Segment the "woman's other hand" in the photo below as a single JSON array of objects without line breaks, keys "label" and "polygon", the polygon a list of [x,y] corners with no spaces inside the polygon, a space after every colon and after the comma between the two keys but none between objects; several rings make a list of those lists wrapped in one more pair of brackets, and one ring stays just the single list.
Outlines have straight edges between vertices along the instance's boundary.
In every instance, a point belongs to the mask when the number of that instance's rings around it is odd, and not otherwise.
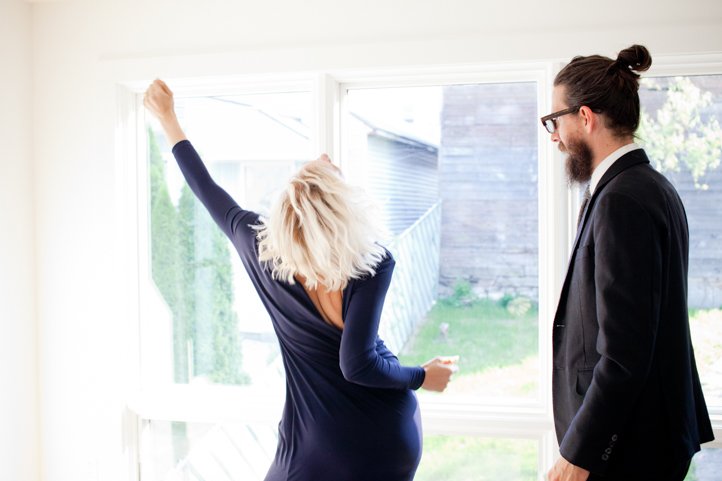
[{"label": "woman's other hand", "polygon": [[439,392],[443,392],[446,388],[452,376],[458,369],[457,362],[459,356],[438,356],[422,365],[426,373],[424,381],[421,387],[427,390]]}]

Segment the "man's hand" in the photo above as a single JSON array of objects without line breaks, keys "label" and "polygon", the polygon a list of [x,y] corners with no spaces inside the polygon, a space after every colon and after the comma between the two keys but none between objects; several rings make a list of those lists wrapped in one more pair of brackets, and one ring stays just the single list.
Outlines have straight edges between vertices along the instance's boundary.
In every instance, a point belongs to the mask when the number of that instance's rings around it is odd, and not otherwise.
[{"label": "man's hand", "polygon": [[582,468],[572,464],[562,457],[561,456],[552,468],[547,475],[548,481],[587,481],[590,472]]}]

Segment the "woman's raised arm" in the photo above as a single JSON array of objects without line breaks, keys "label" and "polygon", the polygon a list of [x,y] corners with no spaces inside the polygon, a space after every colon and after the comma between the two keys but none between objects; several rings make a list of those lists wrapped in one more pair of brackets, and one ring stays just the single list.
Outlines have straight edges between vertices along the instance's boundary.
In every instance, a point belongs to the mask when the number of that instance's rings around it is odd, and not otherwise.
[{"label": "woman's raised arm", "polygon": [[195,149],[187,139],[179,123],[174,110],[173,93],[162,80],[155,80],[148,88],[144,97],[144,105],[160,121],[168,141],[172,148],[172,152],[186,181],[196,197],[202,202],[217,224],[229,238],[232,238],[239,226],[247,224],[249,220],[255,221],[256,215],[239,207],[233,198],[222,188],[215,183]]}]

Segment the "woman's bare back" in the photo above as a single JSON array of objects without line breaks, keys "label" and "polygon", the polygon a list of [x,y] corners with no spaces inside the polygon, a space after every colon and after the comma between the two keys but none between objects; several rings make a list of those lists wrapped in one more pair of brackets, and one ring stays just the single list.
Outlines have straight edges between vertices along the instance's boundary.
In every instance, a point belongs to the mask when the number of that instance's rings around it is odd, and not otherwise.
[{"label": "woman's bare back", "polygon": [[318,311],[325,321],[343,330],[342,307],[343,298],[341,290],[331,291],[327,290],[323,285],[319,284],[316,289],[310,289],[305,286],[305,279],[301,276],[297,274],[296,279],[301,284]]}]

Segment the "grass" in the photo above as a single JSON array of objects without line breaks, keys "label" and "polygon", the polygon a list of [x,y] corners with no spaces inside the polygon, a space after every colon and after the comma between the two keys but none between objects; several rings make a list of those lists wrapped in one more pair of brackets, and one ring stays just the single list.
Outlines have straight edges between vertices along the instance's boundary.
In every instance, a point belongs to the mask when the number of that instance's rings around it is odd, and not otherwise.
[{"label": "grass", "polygon": [[697,481],[696,471],[696,467],[693,461],[690,466],[689,470],[684,480],[685,481]]},{"label": "grass", "polygon": [[[527,396],[537,391],[538,355],[538,311],[531,303],[528,309],[519,309],[517,299],[507,298],[498,301],[474,298],[463,291],[459,294],[438,301],[399,356],[402,362],[409,365],[422,363],[438,355],[460,355],[460,372],[456,374],[446,393],[469,394],[474,395]],[[515,481],[537,479],[537,442],[524,440],[491,439],[468,436],[425,436],[423,457],[415,481],[482,481],[486,480]],[[722,396],[722,375],[721,367],[722,351],[722,309],[690,310],[690,322],[695,352],[708,403],[718,404]],[[685,481],[700,480],[694,461]],[[441,335],[442,323],[449,324],[446,336]]]},{"label": "grass", "polygon": [[427,436],[424,440],[424,452],[420,466],[414,479],[420,481],[533,481],[537,479],[537,442],[526,440],[488,439],[469,436]]},{"label": "grass", "polygon": [[[482,392],[486,395],[524,396],[537,391],[538,347],[537,309],[530,303],[525,310],[513,308],[518,304],[508,300],[496,301],[488,299],[477,299],[462,303],[449,299],[442,299],[434,306],[399,356],[402,363],[410,365],[420,364],[438,355],[459,355],[459,373],[455,375],[448,392],[471,394]],[[441,332],[443,323],[448,325],[447,335],[443,336]]]},{"label": "grass", "polygon": [[690,469],[684,481],[708,481],[719,480],[719,473],[722,472],[722,449],[718,448],[711,448],[703,446],[702,450],[693,457]]},{"label": "grass", "polygon": [[708,405],[722,405],[722,309],[705,309],[703,310],[690,310],[690,328],[696,361]]}]

